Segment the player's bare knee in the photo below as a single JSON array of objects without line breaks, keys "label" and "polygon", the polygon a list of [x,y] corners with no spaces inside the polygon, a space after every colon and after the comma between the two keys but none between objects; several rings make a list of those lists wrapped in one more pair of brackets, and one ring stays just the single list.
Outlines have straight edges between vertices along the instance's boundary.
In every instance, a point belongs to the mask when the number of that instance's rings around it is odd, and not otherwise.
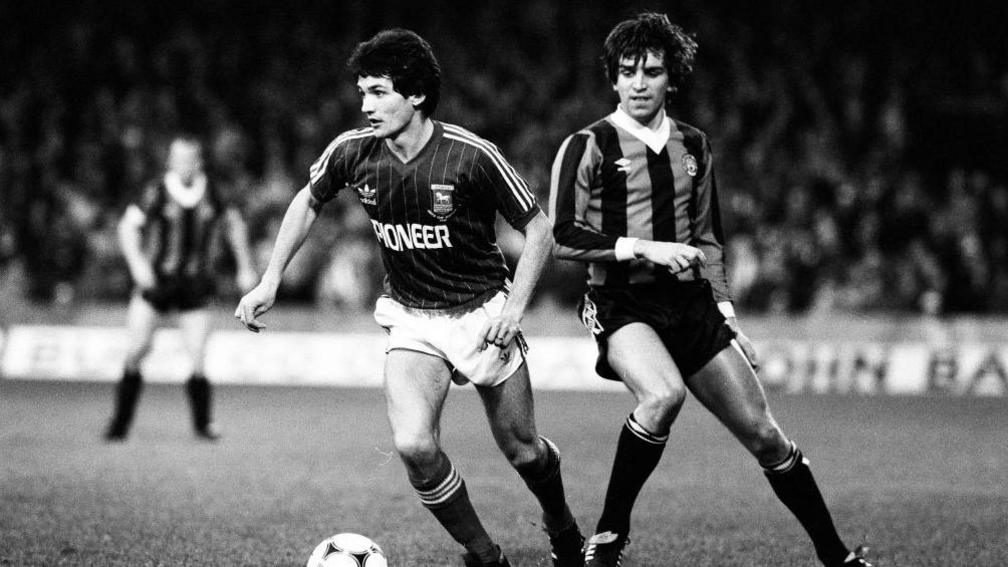
[{"label": "player's bare knee", "polygon": [[439,456],[439,448],[434,439],[426,436],[408,435],[396,435],[393,440],[396,450],[405,464],[412,468],[423,468],[437,463]]},{"label": "player's bare knee", "polygon": [[686,391],[684,386],[675,384],[664,384],[659,387],[649,389],[641,397],[638,404],[641,411],[655,419],[664,421],[675,417],[685,401]]}]

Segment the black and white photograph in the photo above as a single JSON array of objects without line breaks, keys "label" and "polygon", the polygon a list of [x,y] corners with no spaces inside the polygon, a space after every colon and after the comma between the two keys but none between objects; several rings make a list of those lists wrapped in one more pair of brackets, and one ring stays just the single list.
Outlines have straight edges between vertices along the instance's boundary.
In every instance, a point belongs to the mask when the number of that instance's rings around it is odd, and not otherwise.
[{"label": "black and white photograph", "polygon": [[0,566],[189,567],[1002,567],[1008,565],[1008,4],[986,0],[956,4],[854,0],[843,2],[452,0],[0,1]]}]

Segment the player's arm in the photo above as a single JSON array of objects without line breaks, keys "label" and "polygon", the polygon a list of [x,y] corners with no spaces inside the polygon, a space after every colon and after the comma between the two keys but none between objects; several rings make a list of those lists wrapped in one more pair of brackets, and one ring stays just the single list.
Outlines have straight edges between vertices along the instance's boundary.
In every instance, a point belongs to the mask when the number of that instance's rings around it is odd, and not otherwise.
[{"label": "player's arm", "polygon": [[119,244],[134,283],[141,291],[153,288],[156,284],[155,274],[150,262],[143,253],[142,246],[142,229],[146,221],[146,216],[139,206],[130,203],[118,224],[117,231]]},{"label": "player's arm", "polygon": [[704,171],[697,181],[697,199],[696,220],[692,243],[703,252],[708,261],[701,267],[701,275],[711,283],[712,290],[719,309],[725,317],[727,325],[735,332],[738,345],[754,370],[759,368],[756,350],[747,336],[742,332],[737,320],[728,286],[723,247],[724,238],[717,194],[717,185],[713,165],[713,155],[708,141],[704,142]]},{"label": "player's arm", "polygon": [[627,261],[642,259],[661,265],[667,266],[673,271],[680,271],[694,264],[705,262],[704,254],[697,248],[683,243],[663,242],[606,234],[594,228],[586,220],[592,187],[601,184],[597,178],[602,156],[592,133],[582,131],[569,136],[561,146],[555,159],[551,173],[550,206],[555,242],[552,253],[559,259],[599,262]]},{"label": "player's arm", "polygon": [[258,332],[266,326],[256,319],[272,307],[284,272],[288,264],[305,240],[321,209],[323,203],[314,197],[309,186],[305,186],[294,198],[288,207],[279,230],[270,259],[259,284],[241,299],[234,315],[251,331]]},{"label": "player's arm", "polygon": [[[726,323],[736,335],[735,339],[743,354],[754,371],[758,371],[760,367],[757,353],[750,339],[742,332],[740,327],[737,322],[737,318],[733,315],[729,317],[726,315]],[[719,309],[723,305],[719,303]],[[728,303],[729,307],[732,304]]]},{"label": "player's arm", "polygon": [[345,132],[332,141],[318,159],[309,167],[309,183],[297,193],[286,211],[276,238],[269,262],[258,285],[242,297],[234,314],[250,331],[258,332],[266,326],[256,319],[272,307],[285,270],[291,259],[304,242],[324,203],[333,198],[339,190],[347,185],[341,162],[345,143],[350,134]]},{"label": "player's arm", "polygon": [[511,288],[501,314],[486,321],[478,336],[478,348],[485,349],[490,343],[499,347],[507,346],[520,333],[520,322],[531,300],[534,291],[552,247],[550,223],[538,204],[527,183],[492,144],[487,144],[477,157],[475,184],[486,196],[493,199],[496,209],[509,224],[524,235],[523,247],[516,266]]},{"label": "player's arm", "polygon": [[249,292],[256,284],[258,279],[254,266],[246,222],[237,209],[229,207],[225,212],[226,233],[229,244],[235,259],[237,270],[237,279],[239,287],[243,292]]},{"label": "player's arm", "polygon": [[523,247],[517,262],[511,288],[506,302],[500,316],[489,320],[480,339],[480,349],[485,348],[489,344],[500,346],[506,346],[513,340],[520,330],[520,322],[531,301],[534,291],[546,264],[553,246],[551,223],[544,213],[536,207],[536,213],[521,230],[524,236]]},{"label": "player's arm", "polygon": [[701,275],[711,283],[715,299],[720,303],[731,302],[725,266],[723,247],[724,238],[718,200],[716,180],[713,165],[713,157],[709,143],[704,140],[703,171],[696,181],[696,201],[695,220],[691,239],[691,243],[703,252],[707,260],[701,271]]},{"label": "player's arm", "polygon": [[553,163],[551,174],[549,208],[553,226],[552,230],[554,239],[553,253],[557,258],[584,261],[616,261],[616,246],[620,236],[604,234],[592,227],[586,219],[591,190],[602,156],[592,133],[582,131],[569,136],[562,144]]}]

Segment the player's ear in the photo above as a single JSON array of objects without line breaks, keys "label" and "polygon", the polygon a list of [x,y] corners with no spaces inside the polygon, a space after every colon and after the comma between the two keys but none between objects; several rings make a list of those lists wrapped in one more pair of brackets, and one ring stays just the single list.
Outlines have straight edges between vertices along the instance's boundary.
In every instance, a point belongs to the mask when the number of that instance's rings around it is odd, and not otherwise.
[{"label": "player's ear", "polygon": [[414,108],[419,109],[419,107],[426,99],[426,95],[421,93],[419,94],[410,95],[407,99],[411,104]]}]

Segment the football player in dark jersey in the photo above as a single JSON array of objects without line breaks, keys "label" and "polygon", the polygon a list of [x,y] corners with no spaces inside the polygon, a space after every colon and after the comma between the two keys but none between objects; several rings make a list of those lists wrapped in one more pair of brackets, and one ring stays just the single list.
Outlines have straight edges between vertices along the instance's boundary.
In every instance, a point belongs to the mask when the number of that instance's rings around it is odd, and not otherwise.
[{"label": "football player in dark jersey", "polygon": [[[482,399],[494,437],[503,453],[542,505],[544,529],[550,537],[554,566],[581,566],[583,538],[566,503],[560,471],[560,456],[555,444],[537,434],[529,376],[520,324],[552,245],[550,224],[528,187],[494,145],[460,127],[431,119],[440,94],[440,70],[428,43],[411,31],[387,30],[358,45],[349,61],[369,126],[338,135],[310,168],[308,185],[297,194],[287,210],[268,266],[259,285],[241,300],[235,314],[252,332],[264,328],[258,318],[272,306],[284,268],[303,242],[321,207],[344,188],[354,193],[368,213],[386,271],[384,294],[377,301],[374,318],[388,333],[384,388],[394,444],[406,467],[408,478],[420,499],[455,540],[467,548],[463,558],[466,566],[504,566],[510,563],[484,529],[470,501],[463,478],[443,451],[439,437],[441,411],[451,382],[472,382]],[[498,214],[525,237],[512,284],[493,228]]]},{"label": "football player in dark jersey", "polygon": [[604,43],[605,72],[620,101],[613,113],[566,138],[552,167],[550,207],[554,223],[555,255],[587,263],[589,289],[580,306],[581,318],[598,343],[597,372],[605,378],[622,381],[638,401],[622,428],[600,519],[586,549],[587,566],[619,566],[630,528],[631,511],[639,491],[660,460],[672,425],[689,391],[733,433],[758,461],[778,497],[796,516],[811,537],[819,559],[828,567],[869,565],[841,541],[806,460],[771,415],[756,370],[756,353],[736,322],[725,273],[721,224],[710,144],[704,132],[666,115],[665,104],[685,76],[691,72],[697,43],[663,14],[646,13],[616,25]]},{"label": "football player in dark jersey", "polygon": [[219,436],[212,420],[212,388],[204,373],[205,347],[210,330],[209,312],[205,309],[214,291],[211,261],[214,242],[223,231],[234,254],[238,285],[244,290],[252,289],[258,279],[252,264],[246,226],[237,208],[222,202],[214,180],[203,169],[202,145],[195,137],[178,136],[170,144],[166,173],[143,189],[138,199],[127,207],[118,227],[120,244],[135,286],[129,305],[127,319],[129,341],[123,376],[117,386],[114,414],[105,432],[106,440],[115,441],[126,439],[142,387],[141,363],[150,349],[155,329],[164,316],[176,311],[186,348],[191,358],[191,368],[186,390],[191,407],[195,434],[211,441]]}]

